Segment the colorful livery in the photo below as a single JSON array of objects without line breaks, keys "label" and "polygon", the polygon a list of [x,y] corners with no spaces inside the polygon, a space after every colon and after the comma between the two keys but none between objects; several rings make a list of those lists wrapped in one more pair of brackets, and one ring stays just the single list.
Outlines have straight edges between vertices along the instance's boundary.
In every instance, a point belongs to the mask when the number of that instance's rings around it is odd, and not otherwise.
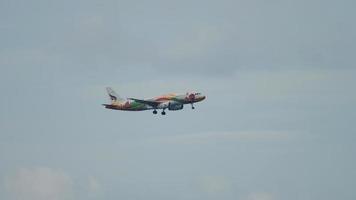
[{"label": "colorful livery", "polygon": [[106,90],[111,100],[111,104],[103,104],[105,108],[110,109],[128,111],[134,111],[153,110],[153,114],[157,114],[157,109],[162,109],[161,115],[166,115],[165,109],[172,110],[172,111],[179,110],[183,109],[184,104],[191,104],[191,108],[194,109],[194,103],[199,102],[205,99],[206,97],[200,93],[194,92],[188,92],[185,94],[169,94],[147,99],[126,98],[126,99],[121,98],[118,94],[116,94],[114,90],[107,86]]}]

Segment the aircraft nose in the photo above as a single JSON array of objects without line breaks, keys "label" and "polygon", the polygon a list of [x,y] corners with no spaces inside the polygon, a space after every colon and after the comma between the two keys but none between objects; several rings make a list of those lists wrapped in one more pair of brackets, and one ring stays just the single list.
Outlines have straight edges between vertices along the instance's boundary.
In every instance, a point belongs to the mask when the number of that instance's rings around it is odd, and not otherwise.
[{"label": "aircraft nose", "polygon": [[206,96],[204,95],[202,95],[201,100],[207,99],[206,98]]}]

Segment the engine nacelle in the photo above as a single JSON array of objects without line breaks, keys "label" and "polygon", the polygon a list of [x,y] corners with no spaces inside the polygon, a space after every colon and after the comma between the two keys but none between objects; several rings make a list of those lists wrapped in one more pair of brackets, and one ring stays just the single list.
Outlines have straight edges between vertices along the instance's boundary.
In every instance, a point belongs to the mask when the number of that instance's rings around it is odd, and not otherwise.
[{"label": "engine nacelle", "polygon": [[170,109],[169,108],[170,103],[168,102],[164,102],[160,104],[156,107],[159,109],[168,109],[166,108]]},{"label": "engine nacelle", "polygon": [[180,110],[183,109],[184,105],[180,103],[174,102],[169,102],[168,105],[168,110],[174,110],[172,111],[176,110]]}]

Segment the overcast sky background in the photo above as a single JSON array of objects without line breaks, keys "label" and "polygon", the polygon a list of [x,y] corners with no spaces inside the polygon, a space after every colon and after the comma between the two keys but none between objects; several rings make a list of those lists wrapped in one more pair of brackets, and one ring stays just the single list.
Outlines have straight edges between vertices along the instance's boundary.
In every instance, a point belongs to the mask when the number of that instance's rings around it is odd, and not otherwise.
[{"label": "overcast sky background", "polygon": [[[184,200],[206,199],[247,200],[314,200],[355,199],[356,171],[356,130],[355,126],[356,112],[356,75],[355,54],[356,50],[355,1],[305,0],[192,1],[188,0],[173,1],[157,0],[148,1],[80,0],[76,1],[0,0],[0,188],[0,199],[15,200],[131,199]],[[188,105],[181,111],[168,111],[166,116],[154,115],[150,112],[125,112],[106,110],[100,104],[108,102],[105,86],[112,86],[121,96],[141,98],[172,92],[198,91],[207,95],[207,100],[196,105],[194,112]]]}]

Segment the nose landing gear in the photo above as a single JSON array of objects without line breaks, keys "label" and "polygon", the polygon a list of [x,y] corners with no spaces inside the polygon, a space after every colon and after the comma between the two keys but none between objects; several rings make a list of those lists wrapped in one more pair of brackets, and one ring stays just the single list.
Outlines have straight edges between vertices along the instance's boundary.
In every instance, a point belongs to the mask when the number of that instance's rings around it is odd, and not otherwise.
[{"label": "nose landing gear", "polygon": [[191,107],[192,109],[196,109],[195,108],[193,104],[192,102]]}]

